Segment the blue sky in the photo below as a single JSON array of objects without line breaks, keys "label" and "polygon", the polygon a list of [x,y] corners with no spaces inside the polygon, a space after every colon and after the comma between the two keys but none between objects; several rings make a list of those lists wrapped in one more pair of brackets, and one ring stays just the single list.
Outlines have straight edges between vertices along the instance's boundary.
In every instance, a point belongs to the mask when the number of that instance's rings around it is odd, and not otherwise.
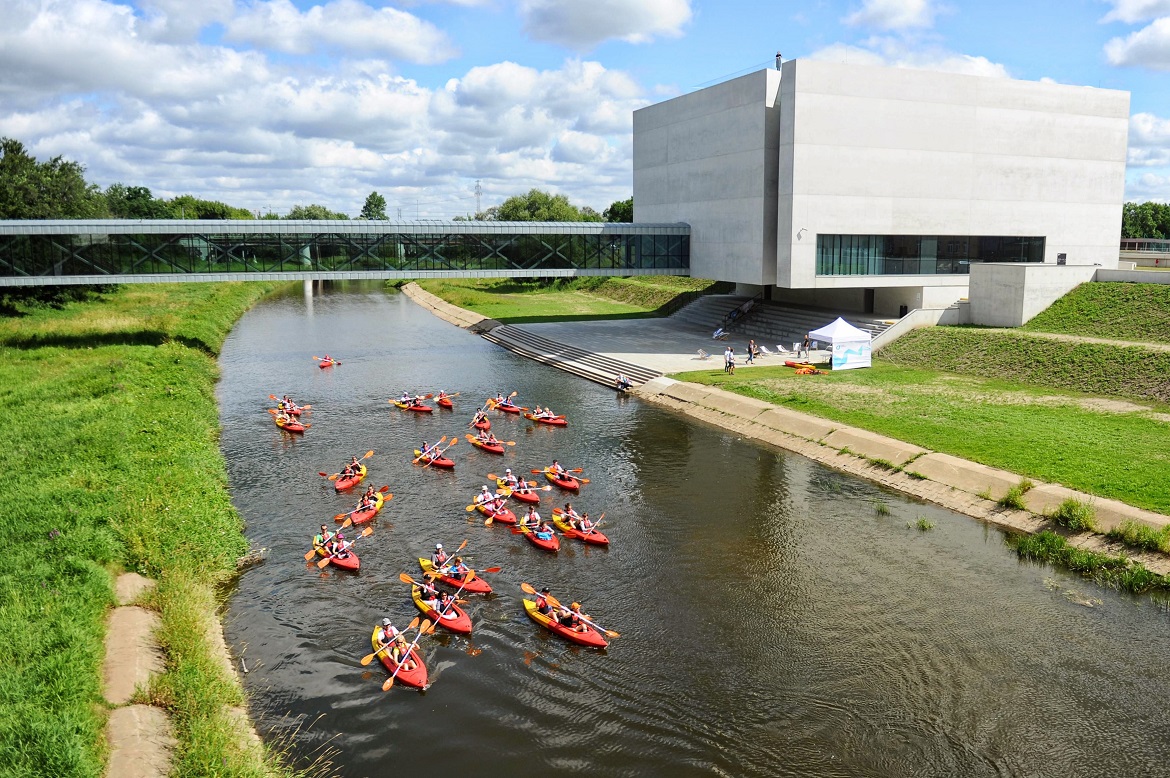
[{"label": "blue sky", "polygon": [[159,197],[190,193],[265,212],[316,202],[355,215],[370,190],[386,196],[391,217],[446,219],[475,211],[474,182],[482,181],[484,208],[535,186],[558,192],[598,210],[631,194],[631,113],[638,107],[771,64],[778,50],[786,59],[812,57],[1121,89],[1132,93],[1127,198],[1170,201],[1170,0],[1029,0],[1021,2],[950,0],[815,0],[805,3],[729,0],[27,0],[0,0],[0,134],[19,139],[41,158],[60,154],[87,164],[89,178],[103,186],[117,181],[150,187]]}]

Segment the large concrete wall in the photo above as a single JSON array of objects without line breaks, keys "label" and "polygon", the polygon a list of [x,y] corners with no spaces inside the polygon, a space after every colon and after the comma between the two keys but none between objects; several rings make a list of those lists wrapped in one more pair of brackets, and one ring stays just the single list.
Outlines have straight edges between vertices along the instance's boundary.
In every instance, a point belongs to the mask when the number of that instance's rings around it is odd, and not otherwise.
[{"label": "large concrete wall", "polygon": [[987,263],[972,266],[970,281],[970,323],[987,326],[1008,327],[1019,327],[1049,307],[1053,302],[1081,284],[1094,280],[1099,268],[1091,266],[1060,266],[1052,264],[1026,263]]},{"label": "large concrete wall", "polygon": [[[787,287],[814,288],[816,234],[881,234],[1046,236],[1045,262],[1055,263],[1057,253],[1066,253],[1069,264],[1116,267],[1127,143],[1129,95],[1125,92],[904,69],[881,68],[806,60],[784,63],[781,96],[777,283]],[[857,286],[873,286],[862,277],[855,277]],[[925,277],[899,279],[908,286]]]},{"label": "large concrete wall", "polygon": [[775,284],[778,109],[776,103],[780,72],[766,69],[634,112],[634,205],[636,222],[685,222],[691,225],[690,247],[692,276],[754,284]]}]

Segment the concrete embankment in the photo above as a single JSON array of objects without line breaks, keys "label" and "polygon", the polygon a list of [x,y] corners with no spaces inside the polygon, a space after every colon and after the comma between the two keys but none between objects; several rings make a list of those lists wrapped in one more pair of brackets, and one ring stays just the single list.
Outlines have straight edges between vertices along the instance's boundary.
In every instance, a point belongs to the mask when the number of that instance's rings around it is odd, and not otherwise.
[{"label": "concrete embankment", "polygon": [[[665,377],[652,380],[633,392],[641,398],[751,439],[802,455],[823,464],[1012,531],[1033,533],[1054,527],[1043,515],[1069,497],[1093,505],[1099,528],[1104,532],[1129,520],[1157,528],[1170,524],[1170,517],[1138,509],[1115,500],[1104,499],[1052,484],[1038,482],[1022,496],[1027,511],[1000,507],[996,501],[1021,482],[1020,476],[869,432],[707,386],[681,382]],[[1156,573],[1170,574],[1170,559],[1161,554],[1135,553],[1095,533],[1079,533],[1069,536],[1070,544],[1113,555],[1123,552]]]}]

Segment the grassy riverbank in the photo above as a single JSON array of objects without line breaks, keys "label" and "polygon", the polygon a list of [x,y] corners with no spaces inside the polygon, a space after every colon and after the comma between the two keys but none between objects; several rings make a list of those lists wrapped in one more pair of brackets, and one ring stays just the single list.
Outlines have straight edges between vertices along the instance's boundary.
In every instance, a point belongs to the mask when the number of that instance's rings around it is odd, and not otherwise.
[{"label": "grassy riverbank", "polygon": [[612,277],[582,277],[561,279],[548,283],[535,279],[424,279],[416,282],[420,287],[450,303],[504,323],[634,318],[643,318],[667,315],[699,294],[728,289],[728,285],[701,279],[671,276],[639,276],[626,278]]},{"label": "grassy riverbank", "polygon": [[215,617],[215,586],[235,571],[235,559],[246,550],[241,521],[229,499],[225,466],[218,447],[215,355],[235,320],[274,284],[129,285],[56,307],[7,305],[0,321],[0,403],[4,444],[0,449],[0,526],[10,542],[10,562],[0,574],[0,654],[9,660],[0,664],[0,775],[98,776],[106,758],[102,736],[107,710],[100,689],[105,613],[113,603],[112,573],[119,569],[137,570],[160,580],[151,604],[160,611],[167,670],[149,694],[170,712],[179,741],[174,775],[261,776],[271,771],[252,754],[236,751],[238,725],[224,715],[224,706],[241,704],[240,691],[214,659],[202,625]]},{"label": "grassy riverbank", "polygon": [[1014,381],[930,370],[877,360],[873,369],[845,371],[818,376],[796,376],[793,370],[778,366],[741,369],[732,377],[719,370],[694,371],[674,376],[682,380],[711,385],[1002,469],[1164,513],[1170,513],[1170,493],[1164,475],[1170,464],[1170,454],[1165,445],[1170,426],[1167,407],[1154,403],[1146,406]]},{"label": "grassy riverbank", "polygon": [[1120,340],[1170,343],[1170,285],[1123,283],[1085,283],[1057,301],[1049,308],[1027,323],[1023,329]]}]

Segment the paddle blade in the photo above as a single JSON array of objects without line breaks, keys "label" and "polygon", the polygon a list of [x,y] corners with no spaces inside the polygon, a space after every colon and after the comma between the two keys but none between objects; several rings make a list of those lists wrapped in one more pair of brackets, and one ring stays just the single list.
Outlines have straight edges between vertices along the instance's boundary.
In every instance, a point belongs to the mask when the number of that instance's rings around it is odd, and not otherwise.
[{"label": "paddle blade", "polygon": [[375,657],[378,652],[375,652],[365,656],[359,661],[362,666],[367,666],[373,661]]},{"label": "paddle blade", "polygon": [[331,560],[332,556],[328,556],[320,560],[317,564],[318,569],[324,569],[328,565]]},{"label": "paddle blade", "polygon": [[336,521],[340,521],[346,518],[349,514],[347,513],[342,513],[334,516],[333,519]]},{"label": "paddle blade", "polygon": [[304,557],[305,561],[310,561],[317,553],[315,548],[305,554]]},{"label": "paddle blade", "polygon": [[413,585],[417,585],[417,582],[410,576],[404,572],[399,574],[399,580],[405,583]]},{"label": "paddle blade", "polygon": [[529,471],[533,474],[542,474],[546,471],[543,470],[533,469]]},{"label": "paddle blade", "polygon": [[467,512],[471,512],[475,510],[475,505],[476,504],[466,505],[465,510]]},{"label": "paddle blade", "polygon": [[327,476],[328,480],[332,481],[336,481],[339,477],[340,474],[333,474]]},{"label": "paddle blade", "polygon": [[521,585],[522,590],[530,594],[536,594],[537,592],[535,588],[531,585],[525,582],[522,582]]},{"label": "paddle blade", "polygon": [[515,446],[517,442],[513,441],[505,441],[505,444],[509,446]]},{"label": "paddle blade", "polygon": [[501,571],[502,567],[497,566],[486,568],[479,572],[484,573],[496,573]]},{"label": "paddle blade", "polygon": [[389,691],[392,687],[394,683],[395,678],[396,677],[392,676],[386,680],[382,686],[382,691]]},{"label": "paddle blade", "polygon": [[340,529],[344,530],[352,525],[352,518],[346,518],[342,523]]},{"label": "paddle blade", "polygon": [[266,409],[269,413],[275,416],[277,413],[278,412],[274,409]]},{"label": "paddle blade", "polygon": [[268,395],[269,399],[275,400],[279,399],[273,394],[270,394]]},{"label": "paddle blade", "polygon": [[603,630],[607,637],[613,638],[617,638],[621,637],[620,633],[610,630]]},{"label": "paddle blade", "polygon": [[[361,458],[363,459],[368,458],[374,455],[374,450],[370,450],[366,452],[366,454]],[[309,406],[304,406],[307,407]]]},{"label": "paddle blade", "polygon": [[591,480],[587,478],[583,477],[578,477],[577,479],[580,483],[585,484],[591,483]]},{"label": "paddle blade", "polygon": [[484,523],[485,526],[490,526],[493,524],[494,520],[494,514],[489,516],[488,516]]},{"label": "paddle blade", "polygon": [[372,534],[374,530],[373,527],[368,527],[361,533],[361,537],[367,537]]},{"label": "paddle blade", "polygon": [[491,473],[489,473],[485,476],[489,479],[495,481],[499,480],[499,476],[495,474]]},{"label": "paddle blade", "polygon": [[318,475],[324,477],[329,477],[329,474],[326,473],[322,471],[318,471]]}]

